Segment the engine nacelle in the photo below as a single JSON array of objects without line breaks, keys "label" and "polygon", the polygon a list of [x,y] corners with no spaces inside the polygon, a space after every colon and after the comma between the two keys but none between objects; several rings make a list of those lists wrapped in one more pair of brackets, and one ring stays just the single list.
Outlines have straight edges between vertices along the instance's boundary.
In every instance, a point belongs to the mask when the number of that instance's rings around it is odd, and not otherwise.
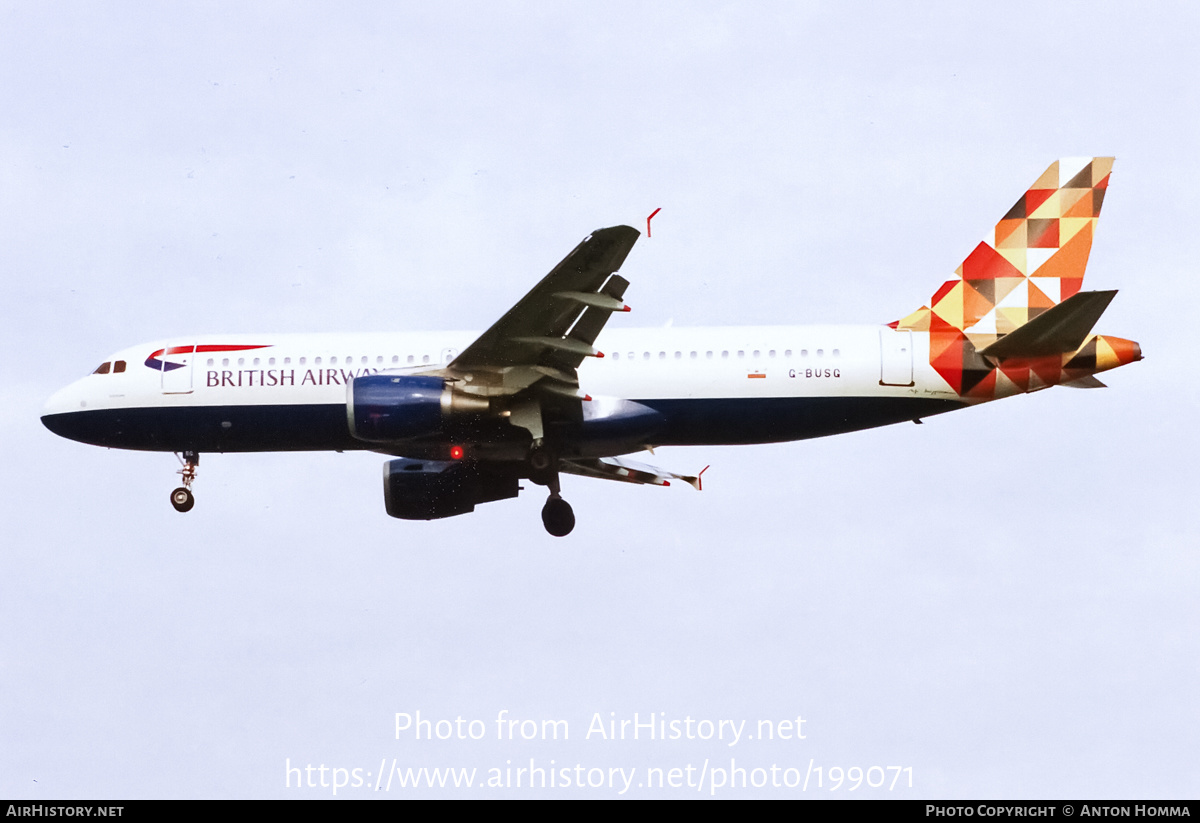
[{"label": "engine nacelle", "polygon": [[490,403],[485,399],[454,391],[443,378],[431,376],[374,374],[357,377],[350,382],[347,392],[347,414],[350,433],[359,440],[377,443],[391,443],[436,434],[449,419],[488,412]]},{"label": "engine nacelle", "polygon": [[460,461],[432,461],[401,458],[384,463],[384,491],[386,512],[393,517],[411,520],[431,520],[469,513],[477,504],[515,497],[519,494],[519,478],[514,474],[506,474],[489,471],[479,464]]}]

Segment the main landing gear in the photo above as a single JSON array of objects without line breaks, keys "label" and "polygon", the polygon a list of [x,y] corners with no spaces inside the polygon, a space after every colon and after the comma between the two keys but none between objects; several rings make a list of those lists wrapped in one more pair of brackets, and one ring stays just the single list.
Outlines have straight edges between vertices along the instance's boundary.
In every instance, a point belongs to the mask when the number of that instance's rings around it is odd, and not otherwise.
[{"label": "main landing gear", "polygon": [[567,536],[575,527],[575,519],[571,505],[561,497],[558,468],[558,461],[555,455],[543,445],[537,445],[530,451],[529,459],[530,479],[535,483],[549,487],[550,494],[542,510],[541,515],[544,526],[549,534],[556,537]]},{"label": "main landing gear", "polygon": [[575,519],[572,508],[569,503],[556,493],[551,493],[544,506],[541,514],[544,526],[549,534],[558,537],[566,536],[572,531],[575,525]]},{"label": "main landing gear", "polygon": [[190,488],[196,477],[199,459],[199,454],[192,451],[185,451],[176,455],[184,466],[177,472],[182,476],[183,486],[173,490],[170,497],[173,507],[181,513],[189,511],[193,508],[195,501]]}]

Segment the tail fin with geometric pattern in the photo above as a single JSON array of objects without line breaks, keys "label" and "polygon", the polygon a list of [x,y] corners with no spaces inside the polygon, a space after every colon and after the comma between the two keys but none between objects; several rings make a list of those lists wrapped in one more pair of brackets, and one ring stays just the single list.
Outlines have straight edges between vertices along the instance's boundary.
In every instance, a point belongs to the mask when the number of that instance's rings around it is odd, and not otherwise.
[{"label": "tail fin with geometric pattern", "polygon": [[[1097,221],[1108,186],[1112,157],[1061,158],[1040,175],[957,269],[955,275],[934,293],[929,305],[890,325],[894,328],[929,332],[929,364],[963,397],[990,399],[1079,379],[1087,374],[1142,358],[1136,343],[1115,338],[1086,336],[1112,296],[1112,292],[1080,293]],[[1079,352],[1068,351],[1081,337],[1085,339]],[[1099,353],[1094,359],[1084,355],[1094,347]]]},{"label": "tail fin with geometric pattern", "polygon": [[981,349],[1080,291],[1113,161],[1111,157],[1061,159],[1051,164],[956,270],[956,276],[942,285],[931,298],[931,304],[895,324],[900,329],[928,330],[933,317],[945,325],[964,332],[976,347]]}]

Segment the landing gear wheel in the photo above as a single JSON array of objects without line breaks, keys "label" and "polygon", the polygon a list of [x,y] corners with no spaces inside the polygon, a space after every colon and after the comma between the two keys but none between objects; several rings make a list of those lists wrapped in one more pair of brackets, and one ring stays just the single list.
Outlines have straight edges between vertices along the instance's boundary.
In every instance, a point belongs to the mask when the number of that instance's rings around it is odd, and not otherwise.
[{"label": "landing gear wheel", "polygon": [[575,525],[575,519],[571,505],[560,497],[553,496],[548,499],[543,508],[542,513],[543,523],[548,533],[556,537],[562,537],[568,535],[573,529]]},{"label": "landing gear wheel", "polygon": [[196,477],[199,459],[199,453],[190,450],[175,454],[183,467],[177,472],[182,476],[183,486],[175,489],[171,494],[171,502],[174,508],[181,513],[189,511],[194,507],[194,498],[190,488]]},{"label": "landing gear wheel", "polygon": [[171,493],[171,502],[174,508],[181,513],[189,511],[194,507],[194,497],[190,490],[180,486]]}]

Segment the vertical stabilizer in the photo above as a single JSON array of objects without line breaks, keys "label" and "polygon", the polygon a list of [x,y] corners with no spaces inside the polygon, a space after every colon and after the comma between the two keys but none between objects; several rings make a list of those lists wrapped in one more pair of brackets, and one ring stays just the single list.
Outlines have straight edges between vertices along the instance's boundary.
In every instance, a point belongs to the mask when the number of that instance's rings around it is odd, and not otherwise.
[{"label": "vertical stabilizer", "polygon": [[897,327],[927,330],[932,315],[945,325],[963,331],[980,349],[1078,292],[1081,288],[1096,224],[1109,180],[1113,159],[1109,157],[1061,159],[1051,164],[959,266],[953,279],[946,281],[932,297],[930,305],[899,322]]},{"label": "vertical stabilizer", "polygon": [[930,305],[891,325],[895,328],[931,332],[931,363],[959,393],[992,396],[997,387],[979,385],[993,370],[977,353],[1080,291],[1096,227],[1113,163],[1113,157],[1061,158],[1046,169],[959,266],[953,278],[945,282],[932,296]]}]

